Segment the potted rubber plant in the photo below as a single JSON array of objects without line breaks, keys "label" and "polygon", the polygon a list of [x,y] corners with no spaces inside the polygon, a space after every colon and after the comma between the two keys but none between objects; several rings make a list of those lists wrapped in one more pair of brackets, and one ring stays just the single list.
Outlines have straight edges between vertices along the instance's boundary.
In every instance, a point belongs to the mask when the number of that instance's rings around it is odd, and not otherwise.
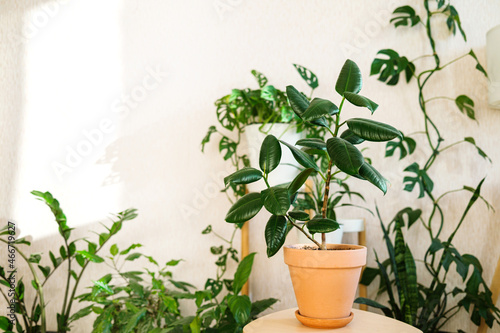
[{"label": "potted rubber plant", "polygon": [[[288,232],[295,226],[313,243],[284,246],[284,259],[289,268],[299,309],[296,313],[297,319],[308,327],[341,327],[347,325],[353,318],[351,310],[362,267],[366,264],[366,247],[346,244],[326,244],[326,234],[338,230],[339,224],[328,213],[329,194],[333,176],[342,172],[353,177],[370,182],[385,193],[387,189],[386,179],[372,166],[366,161],[361,152],[356,146],[365,141],[388,141],[401,136],[401,132],[389,125],[368,119],[362,118],[340,119],[347,101],[354,106],[367,108],[373,113],[379,105],[369,99],[359,94],[362,86],[361,72],[353,61],[347,60],[341,70],[336,83],[335,90],[342,98],[338,107],[331,101],[315,97],[311,102],[293,86],[288,86],[286,90],[290,106],[298,117],[309,124],[325,129],[328,134],[320,138],[302,139],[295,145],[280,140],[271,134],[266,137],[260,149],[259,169],[246,167],[230,175],[224,179],[226,186],[252,183],[263,179],[267,188],[259,192],[251,192],[239,199],[228,211],[225,220],[230,223],[239,223],[247,221],[256,215],[264,207],[271,215],[265,228],[265,235],[268,257],[274,256],[283,246]],[[318,175],[325,181],[323,195],[321,213],[311,219],[308,213],[291,209],[298,193],[308,178]],[[306,168],[286,183],[275,186],[269,186],[270,175],[280,163],[282,152],[282,145],[288,148],[298,163]],[[323,172],[314,159],[315,154],[324,154],[327,162],[326,172]],[[314,239],[315,234],[321,234],[321,239]],[[306,222],[302,227],[298,225],[298,221]],[[304,149],[298,149],[296,145],[300,145]]]}]

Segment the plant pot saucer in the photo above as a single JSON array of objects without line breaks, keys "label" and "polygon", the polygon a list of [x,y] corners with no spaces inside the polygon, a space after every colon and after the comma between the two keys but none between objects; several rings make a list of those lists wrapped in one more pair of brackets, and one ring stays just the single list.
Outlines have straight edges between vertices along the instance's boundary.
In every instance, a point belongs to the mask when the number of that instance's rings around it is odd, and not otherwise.
[{"label": "plant pot saucer", "polygon": [[343,327],[350,323],[353,319],[354,314],[351,312],[349,316],[344,318],[332,319],[322,319],[314,318],[303,316],[299,313],[299,310],[296,310],[295,315],[298,320],[304,325],[313,328],[331,329]]}]

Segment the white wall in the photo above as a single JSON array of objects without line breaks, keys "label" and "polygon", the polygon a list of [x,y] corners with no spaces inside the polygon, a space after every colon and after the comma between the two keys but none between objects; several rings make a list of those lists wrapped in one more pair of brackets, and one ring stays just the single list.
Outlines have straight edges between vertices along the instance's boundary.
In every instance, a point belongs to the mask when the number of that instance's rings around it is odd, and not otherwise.
[{"label": "white wall", "polygon": [[[354,2],[350,1],[160,1],[31,1],[20,4],[12,0],[0,3],[1,65],[0,144],[2,178],[0,215],[3,220],[14,219],[24,232],[36,238],[35,249],[46,251],[54,243],[56,229],[47,209],[28,194],[32,189],[49,190],[59,198],[72,226],[81,226],[80,233],[100,228],[94,222],[113,212],[132,206],[139,209],[141,217],[125,226],[117,240],[119,244],[144,243],[144,250],[163,262],[171,258],[187,259],[176,272],[179,279],[190,280],[201,288],[207,277],[214,274],[213,256],[209,255],[209,247],[220,243],[212,236],[201,236],[201,230],[208,224],[228,236],[233,228],[222,221],[229,204],[223,194],[217,192],[222,186],[221,177],[230,172],[230,167],[222,162],[215,143],[208,146],[204,155],[200,151],[200,142],[209,126],[216,123],[213,101],[233,89],[256,85],[249,70],[256,69],[266,74],[272,83],[281,88],[290,83],[306,89],[290,64],[299,62],[319,75],[320,87],[315,96],[338,99],[333,88],[337,73],[347,56],[357,62],[364,74],[365,84],[362,92],[380,104],[374,118],[391,123],[407,133],[421,129],[415,85],[389,88],[368,75],[371,61],[379,49],[391,47],[413,56],[429,51],[421,28],[416,31],[395,30],[387,24],[388,12],[403,1]],[[466,59],[462,65],[450,66],[434,89],[446,85],[450,96],[466,93],[475,99],[479,127],[461,115],[451,103],[436,102],[433,109],[448,141],[472,135],[495,163],[500,160],[496,126],[500,121],[500,112],[487,108],[486,81],[474,68],[472,59]],[[460,154],[450,151],[443,154],[449,163],[435,167],[436,193],[465,184],[472,186],[488,173],[482,194],[500,208],[500,198],[498,194],[499,169],[481,161],[472,147],[463,147]],[[252,247],[258,251],[251,287],[253,298],[274,297],[282,299],[275,309],[291,307],[294,301],[281,257],[267,260],[262,246],[264,213],[251,223]],[[466,52],[473,46],[481,61],[485,60],[485,32],[499,22],[500,2],[482,0],[480,4],[454,0],[471,43],[449,42],[444,30],[439,35],[444,60]],[[483,261],[486,279],[491,279],[500,248],[496,213],[488,212],[477,204],[456,239],[461,251],[475,254]],[[405,205],[421,205],[414,193],[401,192],[401,171],[406,164],[383,158],[383,146],[372,146],[370,153],[377,168],[393,182],[386,197],[369,188],[370,206],[376,200],[386,221]],[[68,147],[76,150],[86,138],[84,132],[98,129],[103,119],[109,119],[114,126],[80,163],[59,177],[54,170],[54,161],[65,163]],[[384,254],[378,222],[366,214],[369,247]],[[447,201],[449,217],[446,232],[451,231],[468,196]],[[39,26],[34,35],[22,36],[23,27],[33,22],[33,13],[46,13],[50,20]],[[426,246],[416,243],[423,234],[417,227],[410,237],[418,257]],[[471,330],[463,313],[454,326]],[[102,267],[88,272],[88,279],[105,274]],[[367,116],[367,110],[349,108],[354,116]],[[358,212],[348,212],[345,217],[359,216]],[[57,280],[48,294],[56,292]],[[88,332],[83,325],[74,331]],[[50,309],[60,308],[56,301]]]}]

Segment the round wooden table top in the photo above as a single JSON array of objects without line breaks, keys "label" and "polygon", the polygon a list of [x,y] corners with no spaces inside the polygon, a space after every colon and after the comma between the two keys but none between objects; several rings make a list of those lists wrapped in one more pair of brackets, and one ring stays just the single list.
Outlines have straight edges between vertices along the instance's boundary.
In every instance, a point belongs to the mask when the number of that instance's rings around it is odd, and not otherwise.
[{"label": "round wooden table top", "polygon": [[336,329],[316,329],[307,327],[303,325],[296,319],[295,314],[296,308],[292,308],[267,315],[256,320],[245,326],[243,330],[244,333],[305,333],[309,332],[320,333],[332,332],[339,333],[358,333],[362,332],[377,333],[422,333],[416,328],[397,320],[373,313],[356,309],[352,310],[354,317],[351,323],[342,328]]}]

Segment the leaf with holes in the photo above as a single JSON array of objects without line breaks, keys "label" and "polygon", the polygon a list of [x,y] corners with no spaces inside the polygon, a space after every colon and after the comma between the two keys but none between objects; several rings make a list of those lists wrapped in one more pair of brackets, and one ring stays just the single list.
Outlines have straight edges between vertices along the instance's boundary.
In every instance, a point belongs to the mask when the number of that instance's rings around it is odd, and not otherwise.
[{"label": "leaf with holes", "polygon": [[475,120],[474,103],[472,99],[465,95],[459,95],[455,100],[455,102],[460,111],[461,112],[467,115],[470,119]]},{"label": "leaf with holes", "polygon": [[[389,157],[394,155],[396,149],[400,149],[400,155],[399,159],[401,160],[402,159],[408,155],[410,155],[415,151],[416,147],[416,141],[409,137],[403,137],[403,139],[399,138],[398,137],[398,142],[393,141],[387,142],[386,147],[385,157]],[[404,143],[405,143],[408,148],[405,147]]]},{"label": "leaf with holes", "polygon": [[425,170],[419,168],[419,165],[415,162],[403,170],[405,171],[414,173],[415,175],[414,177],[406,176],[404,177],[403,182],[406,184],[404,188],[405,191],[412,192],[416,184],[420,185],[419,186],[419,198],[424,197],[425,191],[432,192],[434,186],[433,182]]},{"label": "leaf with holes", "polygon": [[318,80],[316,75],[308,69],[304,67],[297,64],[293,64],[299,74],[302,78],[312,89],[316,89],[319,85]]},{"label": "leaf with holes", "polygon": [[409,6],[401,6],[403,7],[399,7],[394,10],[393,14],[402,14],[401,16],[397,16],[391,19],[390,22],[392,23],[394,22],[395,27],[402,26],[410,26],[412,27],[416,25],[420,22],[420,17],[418,16],[413,8]]},{"label": "leaf with holes", "polygon": [[375,75],[379,74],[378,80],[384,82],[389,85],[395,85],[398,83],[400,74],[405,71],[406,81],[409,82],[413,76],[415,72],[415,65],[408,61],[407,57],[402,57],[395,51],[391,49],[383,49],[376,54],[380,54],[388,56],[388,59],[381,58],[377,58],[373,60],[371,67],[370,75]]},{"label": "leaf with holes", "polygon": [[474,138],[470,137],[468,137],[464,138],[464,142],[465,141],[473,145],[474,145],[477,150],[478,154],[482,157],[486,159],[491,163],[492,162],[490,158],[487,155],[481,148],[477,146]]},{"label": "leaf with holes", "polygon": [[277,97],[277,91],[275,87],[271,85],[267,86],[266,86],[261,89],[260,97],[265,100],[272,102],[276,101]]},{"label": "leaf with holes", "polygon": [[219,145],[219,152],[224,154],[223,159],[226,160],[230,159],[236,152],[237,144],[232,140],[225,136],[220,140]]},{"label": "leaf with holes", "polygon": [[263,74],[255,70],[252,70],[251,72],[252,74],[256,79],[258,83],[260,88],[262,88],[266,85],[268,81],[267,77]]}]

